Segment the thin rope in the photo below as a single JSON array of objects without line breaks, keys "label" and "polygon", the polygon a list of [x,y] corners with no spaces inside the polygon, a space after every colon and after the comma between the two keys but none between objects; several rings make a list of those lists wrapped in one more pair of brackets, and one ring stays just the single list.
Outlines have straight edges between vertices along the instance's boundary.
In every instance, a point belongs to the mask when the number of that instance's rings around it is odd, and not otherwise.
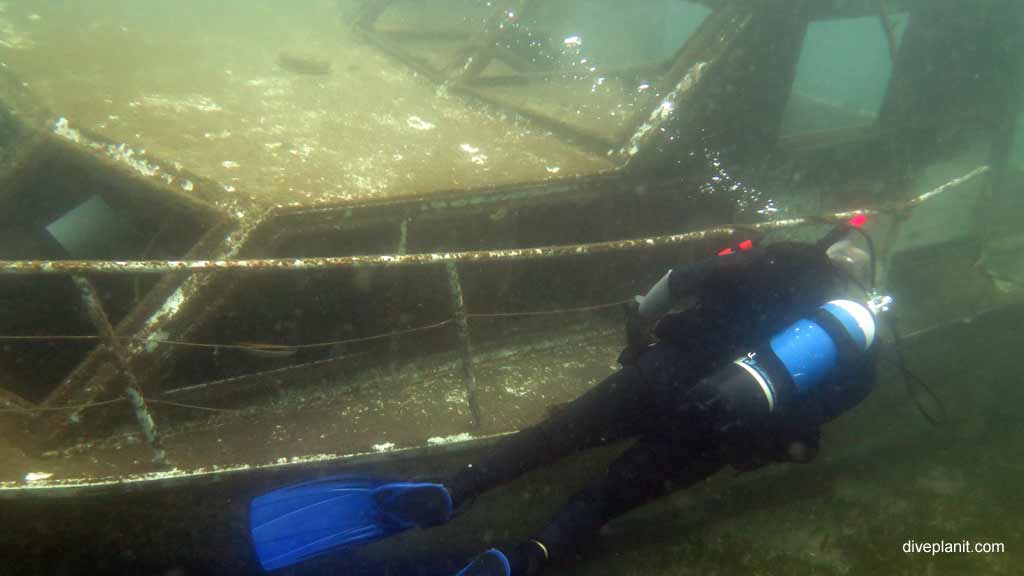
[{"label": "thin rope", "polygon": [[234,409],[217,408],[176,402],[172,401],[148,398],[145,400],[147,404],[159,404],[173,406],[190,409],[205,411],[229,413],[235,413],[240,412],[243,410]]},{"label": "thin rope", "polygon": [[[234,349],[248,351],[263,349],[270,350],[293,350],[329,347],[377,340],[440,328],[452,323],[455,319],[448,319],[441,322],[364,337],[302,344],[288,344],[255,342],[251,343],[219,343],[197,342],[167,339],[123,338],[124,342],[137,342],[154,343],[186,347],[225,349]],[[631,301],[627,299],[601,304],[570,308],[536,311],[497,313],[468,313],[467,318],[495,318],[532,317],[603,310],[620,306]],[[100,336],[94,335],[0,335],[0,341],[41,341],[64,340],[98,340]]]},{"label": "thin rope", "polygon": [[[136,338],[122,339],[131,342],[152,342],[186,347],[248,350],[294,350],[326,347],[377,340],[439,328],[453,323],[455,319],[448,319],[437,323],[365,337],[334,341],[292,345],[266,343],[238,344],[219,344],[160,339],[151,340]],[[602,310],[620,306],[631,301],[627,299],[601,304],[579,307],[538,311],[499,313],[469,313],[466,317],[482,319],[548,316]],[[117,398],[109,400],[80,404],[46,407],[18,408],[1,408],[0,413],[19,413],[26,414],[61,411],[82,410],[122,402],[128,398]],[[0,341],[98,340],[99,336],[93,335],[0,335]],[[236,409],[215,408],[146,397],[144,401],[148,404],[158,404],[205,411],[231,413],[240,411]]]},{"label": "thin rope", "polygon": [[10,408],[0,409],[0,413],[36,413],[84,409],[117,403],[128,399],[123,397],[114,399],[83,404],[67,405],[47,407],[19,408]]},{"label": "thin rope", "polygon": [[467,318],[493,318],[516,317],[528,317],[550,315],[559,315],[563,314],[590,311],[595,311],[617,307],[632,301],[631,299],[627,299],[610,303],[590,306],[553,310],[526,312],[494,313],[475,313],[467,314]]}]

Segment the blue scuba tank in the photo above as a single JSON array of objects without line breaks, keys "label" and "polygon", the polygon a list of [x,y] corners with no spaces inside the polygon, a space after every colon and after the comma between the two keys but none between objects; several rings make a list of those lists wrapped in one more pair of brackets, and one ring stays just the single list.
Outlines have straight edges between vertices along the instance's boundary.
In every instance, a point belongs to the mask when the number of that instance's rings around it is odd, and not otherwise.
[{"label": "blue scuba tank", "polygon": [[708,379],[707,383],[728,397],[731,410],[747,417],[765,416],[776,411],[791,398],[810,393],[845,364],[854,361],[870,348],[875,338],[876,326],[874,315],[865,304],[849,300],[836,300],[823,305],[813,314],[794,323],[777,334],[766,343],[721,369]]}]

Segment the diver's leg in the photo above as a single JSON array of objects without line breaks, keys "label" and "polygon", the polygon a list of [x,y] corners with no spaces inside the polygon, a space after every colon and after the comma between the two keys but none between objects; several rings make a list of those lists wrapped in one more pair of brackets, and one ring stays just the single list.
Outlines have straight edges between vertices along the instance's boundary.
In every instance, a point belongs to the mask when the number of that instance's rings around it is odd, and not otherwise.
[{"label": "diver's leg", "polygon": [[537,537],[517,546],[497,550],[507,560],[510,569],[507,573],[489,571],[495,555],[493,550],[481,558],[486,561],[478,571],[468,571],[463,574],[524,576],[538,574],[549,561],[573,556],[587,541],[595,537],[603,525],[611,519],[674,490],[689,487],[707,478],[722,468],[724,463],[715,450],[683,452],[673,443],[661,441],[640,441],[612,463],[606,476],[575,495],[549,525],[540,532]]},{"label": "diver's leg", "polygon": [[638,426],[646,419],[642,416],[649,411],[651,398],[647,385],[636,368],[627,366],[611,375],[575,400],[556,410],[545,420],[502,439],[445,483],[456,509],[469,498],[518,476],[529,470],[551,463],[573,452],[641,433]]},{"label": "diver's leg", "polygon": [[264,567],[283,567],[340,545],[354,546],[395,534],[413,526],[428,527],[446,523],[457,508],[474,495],[521,474],[530,469],[547,464],[571,452],[640,433],[636,426],[648,420],[651,395],[638,369],[629,367],[616,372],[572,402],[556,411],[544,421],[503,439],[467,467],[442,484],[426,482],[376,482],[344,478],[332,478],[273,491],[254,500],[250,510],[253,538]]},{"label": "diver's leg", "polygon": [[664,442],[645,442],[641,441],[612,463],[606,476],[575,495],[549,525],[542,530],[536,539],[545,546],[549,560],[570,557],[588,540],[596,536],[603,525],[612,519],[675,490],[687,488],[711,476],[723,467],[724,463],[715,451],[692,454],[683,453],[677,446]]}]

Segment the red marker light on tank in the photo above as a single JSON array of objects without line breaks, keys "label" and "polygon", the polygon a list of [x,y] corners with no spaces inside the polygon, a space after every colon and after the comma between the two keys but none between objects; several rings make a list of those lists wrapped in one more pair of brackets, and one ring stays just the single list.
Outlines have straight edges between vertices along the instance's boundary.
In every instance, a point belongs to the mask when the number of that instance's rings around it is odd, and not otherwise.
[{"label": "red marker light on tank", "polygon": [[856,228],[861,228],[867,221],[866,215],[862,214],[857,214],[848,221],[849,225],[850,225]]},{"label": "red marker light on tank", "polygon": [[[745,251],[749,250],[753,248],[753,242],[750,240],[744,240],[735,246],[741,251]],[[721,250],[717,252],[717,256],[724,256],[736,253],[736,251],[733,247],[729,247]]]}]

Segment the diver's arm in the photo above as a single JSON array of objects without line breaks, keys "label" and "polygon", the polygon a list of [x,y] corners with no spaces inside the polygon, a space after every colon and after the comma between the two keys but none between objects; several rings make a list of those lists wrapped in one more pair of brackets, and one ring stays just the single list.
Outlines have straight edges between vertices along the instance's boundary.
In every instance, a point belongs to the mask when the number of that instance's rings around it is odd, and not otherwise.
[{"label": "diver's arm", "polygon": [[762,254],[761,250],[746,248],[742,251],[726,250],[716,256],[705,259],[681,268],[670,269],[644,296],[636,296],[640,319],[652,322],[667,314],[675,303],[687,296],[699,294],[703,285],[716,272],[723,269],[741,266]]},{"label": "diver's arm", "polygon": [[708,279],[714,274],[726,268],[740,268],[762,252],[746,243],[738,245],[738,250],[728,249],[721,251],[717,256],[705,259],[681,268],[670,269],[644,296],[637,296],[625,306],[626,318],[626,346],[619,357],[619,363],[623,365],[632,364],[648,345],[652,343],[652,330],[657,322],[666,316],[677,302],[688,296],[700,296]]},{"label": "diver's arm", "polygon": [[656,321],[669,312],[674,304],[674,300],[670,286],[674,270],[670,269],[644,296],[637,296],[625,305],[626,325],[626,346],[619,355],[618,362],[624,366],[634,364],[637,358],[652,342],[652,329]]}]

